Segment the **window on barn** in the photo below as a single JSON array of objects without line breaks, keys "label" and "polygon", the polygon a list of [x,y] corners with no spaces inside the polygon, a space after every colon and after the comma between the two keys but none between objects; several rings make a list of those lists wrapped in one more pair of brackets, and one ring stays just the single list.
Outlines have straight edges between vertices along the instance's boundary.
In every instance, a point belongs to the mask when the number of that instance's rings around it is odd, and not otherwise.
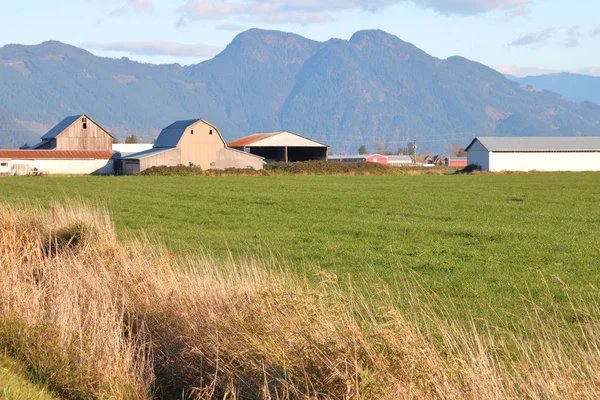
[{"label": "window on barn", "polygon": [[193,129],[192,131],[191,129],[191,135],[195,134],[194,133]]},{"label": "window on barn", "polygon": [[82,118],[83,128],[83,129],[87,129],[87,118]]},{"label": "window on barn", "polygon": [[8,163],[4,162],[2,162],[1,164],[0,162],[0,166],[4,167],[8,166]]},{"label": "window on barn", "polygon": [[212,135],[213,134],[213,130],[211,130],[213,129],[209,130],[209,135]]}]

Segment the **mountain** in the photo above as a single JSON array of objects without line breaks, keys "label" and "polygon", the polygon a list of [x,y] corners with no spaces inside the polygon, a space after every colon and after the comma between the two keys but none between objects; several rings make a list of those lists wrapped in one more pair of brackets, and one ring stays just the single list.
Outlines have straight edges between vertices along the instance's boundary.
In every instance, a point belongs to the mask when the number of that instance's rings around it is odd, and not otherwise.
[{"label": "mountain", "polygon": [[600,104],[600,77],[586,75],[567,73],[560,73],[556,74],[551,74],[536,76],[530,76],[521,78],[506,76],[518,82],[525,87],[530,86],[538,90],[548,90],[559,94],[567,100],[577,102],[591,101]]},{"label": "mountain", "polygon": [[87,113],[118,137],[133,133],[149,141],[174,120],[201,117],[217,125],[227,141],[250,133],[285,129],[297,132],[329,144],[332,152],[355,152],[362,143],[374,149],[376,141],[392,149],[405,146],[409,140],[417,139],[420,151],[443,152],[454,142],[467,144],[474,135],[596,135],[600,130],[600,106],[590,103],[572,103],[551,92],[530,90],[483,65],[457,56],[442,60],[431,56],[416,47],[382,31],[359,31],[349,40],[332,39],[325,42],[316,42],[294,34],[253,29],[240,34],[219,54],[212,59],[192,66],[142,64],[126,59],[101,58],[81,49],[53,41],[34,46],[10,45],[0,48],[0,147],[12,147],[30,141],[67,115]]}]

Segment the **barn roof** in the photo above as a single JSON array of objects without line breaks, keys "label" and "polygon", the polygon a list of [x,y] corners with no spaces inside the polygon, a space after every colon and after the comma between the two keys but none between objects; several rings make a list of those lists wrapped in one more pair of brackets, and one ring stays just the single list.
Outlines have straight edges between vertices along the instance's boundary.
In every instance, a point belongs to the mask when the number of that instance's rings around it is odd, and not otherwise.
[{"label": "barn roof", "polygon": [[202,119],[193,119],[191,120],[177,121],[162,130],[157,139],[153,147],[176,147],[184,133],[187,128],[192,125],[201,120]]},{"label": "barn roof", "polygon": [[[327,145],[289,131],[275,131],[277,132],[256,133],[228,143],[228,147],[251,147],[255,146],[258,147],[262,145],[267,146],[284,146],[284,144],[276,144],[267,140],[282,135],[292,135],[304,141],[306,145],[313,147],[327,147]],[[295,144],[289,147],[298,146]]]},{"label": "barn roof", "polygon": [[77,159],[109,159],[113,156],[111,151],[99,151],[77,150],[70,150],[66,151],[60,150],[0,150],[0,159]]},{"label": "barn roof", "polygon": [[466,152],[477,140],[489,151],[508,151],[515,152],[522,151],[526,152],[563,151],[600,151],[600,137],[478,137],[473,140],[466,149]]},{"label": "barn roof", "polygon": [[143,151],[127,155],[121,158],[125,160],[132,159],[136,160],[141,159],[152,156],[159,153],[173,150],[175,148],[171,147],[165,147],[159,148],[155,147],[150,149]]},{"label": "barn roof", "polygon": [[390,155],[386,156],[389,162],[412,162],[412,157],[411,157],[407,155]]},{"label": "barn roof", "polygon": [[40,138],[43,140],[47,140],[56,138],[60,134],[66,129],[79,119],[85,117],[93,122],[105,132],[110,136],[113,137],[110,133],[91,118],[85,114],[81,114],[79,115],[71,116],[67,117],[60,122],[54,127],[44,135]]}]

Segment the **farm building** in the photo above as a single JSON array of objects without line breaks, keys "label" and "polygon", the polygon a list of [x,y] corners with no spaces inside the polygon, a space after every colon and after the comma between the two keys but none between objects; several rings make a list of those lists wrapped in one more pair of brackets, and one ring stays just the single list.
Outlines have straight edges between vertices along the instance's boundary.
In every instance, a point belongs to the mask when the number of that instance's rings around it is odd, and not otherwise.
[{"label": "farm building", "polygon": [[72,116],[66,118],[41,137],[41,142],[27,148],[34,150],[101,150],[112,151],[113,136],[107,131],[85,114]]},{"label": "farm building", "polygon": [[544,171],[600,171],[600,137],[480,137],[474,139],[467,148],[468,165],[478,165],[483,171],[529,171],[533,170]]},{"label": "farm building", "polygon": [[379,163],[384,165],[397,166],[410,165],[414,163],[411,157],[406,155],[389,155],[373,154],[366,157],[366,161],[369,162]]},{"label": "farm building", "polygon": [[328,157],[328,161],[333,162],[365,162],[368,155],[329,155]]},{"label": "farm building", "polygon": [[227,147],[220,133],[216,127],[201,119],[178,121],[163,129],[151,149],[129,155],[122,158],[119,167],[121,173],[126,174],[138,173],[153,166],[175,166],[180,165],[197,166],[205,170],[211,169],[244,168],[262,169],[264,162],[263,158]]},{"label": "farm building", "polygon": [[235,149],[263,157],[267,162],[274,161],[295,162],[315,160],[328,160],[328,146],[310,139],[288,131],[278,131],[280,132],[262,133],[258,133],[230,142],[228,146]]},{"label": "farm building", "polygon": [[48,174],[112,174],[113,170],[112,151],[98,150],[95,151],[87,150],[78,151],[74,150],[0,150],[0,175],[26,175],[31,173]]},{"label": "farm building", "polygon": [[445,159],[445,164],[446,166],[455,167],[465,167],[469,164],[468,163],[467,157],[449,157]]}]

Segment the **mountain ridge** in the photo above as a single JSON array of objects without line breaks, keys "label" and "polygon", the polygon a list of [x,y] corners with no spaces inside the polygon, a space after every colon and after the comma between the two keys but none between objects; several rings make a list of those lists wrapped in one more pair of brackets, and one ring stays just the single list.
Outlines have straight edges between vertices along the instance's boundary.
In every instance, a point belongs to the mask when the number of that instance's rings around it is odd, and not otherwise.
[{"label": "mountain ridge", "polygon": [[139,63],[125,57],[118,59],[98,57],[83,49],[51,40],[35,46],[9,45],[0,48],[0,147],[18,147],[20,130],[24,142],[41,133],[40,127],[49,127],[69,114],[88,113],[119,137],[133,133],[146,140],[155,138],[160,129],[175,120],[200,117],[215,123],[228,141],[258,131],[292,130],[330,144],[333,152],[353,152],[362,144],[372,147],[383,145],[393,150],[414,139],[421,141],[420,150],[442,152],[454,142],[465,144],[474,136],[493,135],[593,135],[600,129],[600,106],[569,103],[554,93],[527,90],[491,68],[459,56],[439,59],[389,33],[379,30],[358,31],[347,40],[335,39],[319,42],[292,33],[253,29],[237,35],[225,49],[213,58],[193,65]]}]

